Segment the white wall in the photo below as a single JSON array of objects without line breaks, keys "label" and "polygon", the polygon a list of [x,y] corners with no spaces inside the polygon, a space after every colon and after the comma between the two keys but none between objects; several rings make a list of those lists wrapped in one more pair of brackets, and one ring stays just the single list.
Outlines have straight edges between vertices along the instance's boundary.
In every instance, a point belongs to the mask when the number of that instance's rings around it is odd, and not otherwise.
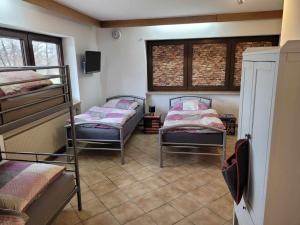
[{"label": "white wall", "polygon": [[[174,39],[213,37],[242,36],[259,35],[265,35],[280,34],[281,26],[281,19],[273,20],[249,21],[237,22],[215,23],[189,24],[187,25],[175,25],[131,28],[121,28],[122,36],[120,40],[114,40],[111,36],[112,29],[100,29],[98,35],[98,39],[103,58],[103,66],[102,68],[103,78],[106,88],[105,92],[107,97],[118,94],[132,94],[142,96],[146,96],[147,90],[147,72],[145,40]],[[223,112],[238,114],[239,94],[235,93],[207,93],[199,92],[196,94],[201,94],[213,98],[214,106],[218,111]],[[156,105],[158,111],[166,112],[168,108],[168,99],[173,96],[180,93],[151,93],[147,95],[148,97],[148,103]]]},{"label": "white wall", "polygon": [[282,47],[286,42],[288,40],[300,40],[300,28],[299,24],[300,20],[300,12],[299,14],[300,6],[300,1],[298,0],[285,0],[284,3],[284,7],[282,23],[282,32],[280,44]]},{"label": "white wall", "polygon": [[99,104],[103,102],[104,96],[100,73],[88,76],[82,74],[80,67],[80,59],[85,50],[98,50],[97,32],[98,28],[92,26],[80,24],[61,17],[39,7],[30,4],[20,0],[0,0],[0,26],[40,33],[64,37],[63,42],[65,64],[69,64],[71,72],[72,86],[75,98],[82,100],[82,108],[84,110],[93,105]]}]

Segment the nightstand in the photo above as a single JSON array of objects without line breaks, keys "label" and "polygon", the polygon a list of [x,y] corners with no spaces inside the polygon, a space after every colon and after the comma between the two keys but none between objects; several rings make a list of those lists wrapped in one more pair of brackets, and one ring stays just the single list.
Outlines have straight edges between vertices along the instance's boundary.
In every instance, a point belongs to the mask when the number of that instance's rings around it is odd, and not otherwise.
[{"label": "nightstand", "polygon": [[144,115],[144,133],[151,134],[157,134],[159,131],[160,126],[161,128],[161,115],[157,113],[149,113]]},{"label": "nightstand", "polygon": [[226,128],[226,131],[228,135],[235,135],[236,131],[235,132],[236,123],[236,119],[234,115],[232,114],[220,114],[219,117],[223,123]]}]

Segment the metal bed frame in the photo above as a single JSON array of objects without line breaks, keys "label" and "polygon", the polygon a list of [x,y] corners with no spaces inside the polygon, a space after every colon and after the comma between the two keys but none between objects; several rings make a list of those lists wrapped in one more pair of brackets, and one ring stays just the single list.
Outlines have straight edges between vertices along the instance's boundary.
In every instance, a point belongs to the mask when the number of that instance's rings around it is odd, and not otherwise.
[{"label": "metal bed frame", "polygon": [[[184,125],[178,125],[166,128],[162,127],[159,131],[159,139],[160,151],[159,155],[160,167],[163,167],[163,153],[168,154],[183,154],[200,155],[204,155],[221,156],[221,163],[223,164],[224,161],[226,157],[226,130],[200,125],[190,124],[186,124]],[[207,144],[189,143],[171,142],[167,142],[163,141],[163,135],[169,131],[173,130],[179,128],[190,128],[209,129],[214,132],[218,132],[222,133],[222,134],[223,139],[222,144]],[[191,148],[196,149],[200,147],[217,147],[222,148],[222,153],[216,153],[202,152],[176,151],[170,151],[166,149],[167,147],[172,148]],[[211,109],[212,104],[212,100],[208,98],[206,98],[199,96],[179,96],[181,97],[177,97],[169,99],[169,108],[171,109],[172,106],[177,102],[179,102],[183,100],[196,99],[198,99],[200,103],[201,102],[207,104]]]},{"label": "metal bed frame", "polygon": [[[105,123],[102,123],[102,125],[110,126],[111,128],[115,128],[119,130],[120,135],[120,139],[118,140],[93,139],[83,139],[77,138],[76,141],[77,144],[84,144],[85,146],[80,145],[82,146],[77,145],[76,149],[85,150],[97,150],[116,151],[120,151],[121,153],[121,162],[122,166],[125,163],[124,148],[125,145],[131,136],[134,131],[134,128],[124,139],[124,131],[122,126]],[[110,97],[106,99],[106,103],[110,100],[117,99],[127,99],[136,101],[140,103],[143,103],[141,104],[143,105],[138,107],[142,107],[143,113],[145,113],[145,98],[137,96],[129,95],[118,95],[116,96]],[[67,139],[66,141],[66,145],[68,149],[73,147],[74,146],[70,146],[70,138],[66,135]],[[89,144],[93,145],[97,145],[96,147],[92,147],[88,146]],[[81,126],[82,124],[78,125],[74,125],[77,126]],[[66,131],[66,133],[68,128],[67,126]],[[92,123],[87,123],[90,124],[94,124]]]},{"label": "metal bed frame", "polygon": [[[29,104],[24,104],[8,110],[0,110],[0,115],[2,115],[8,111],[18,110],[29,106],[39,104],[46,101],[64,96],[64,103],[25,117],[2,125],[0,125],[0,134],[10,130],[12,130],[28,123],[60,111],[65,109],[69,110],[72,138],[72,152],[69,154],[60,154],[28,152],[5,151],[5,145],[3,151],[0,145],[0,160],[10,160],[17,161],[41,163],[65,165],[66,167],[66,172],[73,173],[75,181],[75,186],[72,192],[68,196],[63,205],[49,223],[50,224],[64,207],[68,204],[75,194],[77,194],[78,210],[81,211],[82,209],[80,182],[80,177],[78,163],[78,158],[76,150],[76,139],[74,123],[73,101],[72,96],[71,84],[69,66],[27,66],[23,67],[1,67],[0,72],[10,72],[19,71],[34,70],[59,69],[61,74],[57,75],[44,76],[43,78],[18,81],[4,83],[0,83],[0,88],[4,86],[19,84],[56,78],[61,78],[61,85],[63,88],[63,94],[55,96],[47,97],[43,100],[39,100]],[[0,99],[11,99],[37,93],[53,88],[57,87],[57,85],[49,86],[49,87],[21,93],[1,97]],[[62,156],[63,160],[54,160],[54,159]],[[72,162],[68,159],[72,157]]]}]

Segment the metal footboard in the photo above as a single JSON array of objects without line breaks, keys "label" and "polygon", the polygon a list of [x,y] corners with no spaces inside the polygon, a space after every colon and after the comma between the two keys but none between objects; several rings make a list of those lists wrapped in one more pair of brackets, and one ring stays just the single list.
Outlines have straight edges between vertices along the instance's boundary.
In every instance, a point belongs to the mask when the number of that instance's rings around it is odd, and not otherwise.
[{"label": "metal footboard", "polygon": [[[159,133],[159,140],[160,150],[159,155],[160,167],[163,167],[163,154],[183,154],[200,155],[204,155],[221,156],[221,163],[223,164],[224,161],[226,157],[226,130],[200,125],[190,124],[186,124],[184,125],[179,125],[167,127],[164,127],[160,128]],[[185,128],[197,129],[195,128],[204,129],[208,129],[214,132],[218,133],[222,133],[222,143],[218,144],[205,144],[181,142],[178,139],[178,142],[168,142],[164,141],[164,134],[173,130]],[[185,148],[187,149],[205,147],[217,147],[222,149],[222,153],[199,152],[178,151],[170,151],[166,148]]]}]

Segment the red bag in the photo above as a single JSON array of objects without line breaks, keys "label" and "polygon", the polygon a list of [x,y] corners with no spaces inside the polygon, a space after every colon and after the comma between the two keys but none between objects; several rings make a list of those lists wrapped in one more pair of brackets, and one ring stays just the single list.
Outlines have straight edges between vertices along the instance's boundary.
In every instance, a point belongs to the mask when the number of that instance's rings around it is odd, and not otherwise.
[{"label": "red bag", "polygon": [[242,197],[245,187],[247,184],[248,180],[249,158],[249,140],[247,139],[241,139],[236,142],[235,147],[235,151],[233,155],[231,156],[226,160],[225,161],[223,166],[222,171],[223,176],[233,198],[237,205],[240,201]]}]

